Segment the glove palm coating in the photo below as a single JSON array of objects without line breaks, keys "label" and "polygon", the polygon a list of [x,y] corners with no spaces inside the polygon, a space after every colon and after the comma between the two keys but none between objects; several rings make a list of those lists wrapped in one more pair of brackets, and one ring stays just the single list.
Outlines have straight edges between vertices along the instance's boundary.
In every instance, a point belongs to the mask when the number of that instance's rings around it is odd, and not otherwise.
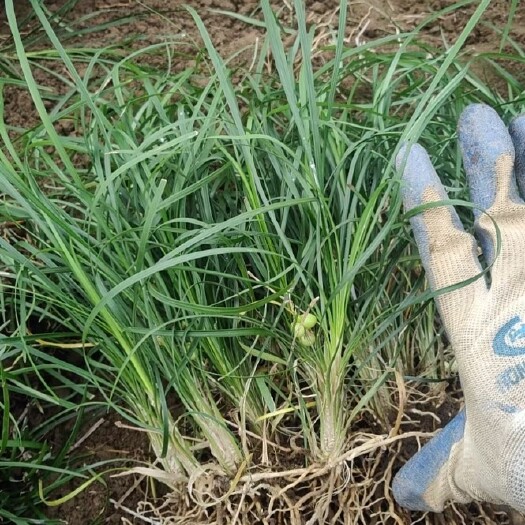
[{"label": "glove palm coating", "polygon": [[[393,483],[394,496],[401,505],[414,510],[441,511],[448,500],[466,503],[475,499],[506,504],[521,511],[525,511],[525,204],[519,194],[525,196],[525,115],[515,119],[508,130],[494,110],[477,103],[466,108],[459,121],[459,139],[473,203],[488,213],[474,210],[476,235],[488,263],[492,263],[490,287],[482,276],[469,284],[439,295],[436,300],[442,321],[455,352],[465,400],[465,409],[455,418],[399,471]],[[478,245],[473,236],[465,232],[453,207],[444,205],[425,209],[410,220],[431,289],[439,290],[472,278],[483,272],[478,260]],[[447,196],[425,150],[417,144],[401,151],[397,159],[398,167],[404,166],[402,191],[406,211],[425,203],[446,200]],[[500,250],[496,257],[497,234],[499,228]]]}]

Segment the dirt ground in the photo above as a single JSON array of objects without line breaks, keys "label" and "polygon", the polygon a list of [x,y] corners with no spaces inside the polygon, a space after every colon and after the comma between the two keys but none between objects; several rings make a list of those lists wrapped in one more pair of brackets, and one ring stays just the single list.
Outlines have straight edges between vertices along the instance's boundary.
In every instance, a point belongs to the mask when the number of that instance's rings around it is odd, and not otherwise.
[{"label": "dirt ground", "polygon": [[[221,54],[225,57],[246,47],[248,52],[239,56],[240,64],[251,57],[249,49],[253,47],[262,34],[260,29],[212,10],[225,10],[256,18],[261,18],[258,0],[79,0],[75,10],[66,16],[70,20],[81,19],[81,27],[138,14],[139,19],[88,35],[76,42],[86,46],[104,46],[137,36],[129,45],[135,47],[175,38],[181,39],[192,49],[199,48],[200,39],[192,19],[182,4],[189,4],[197,9]],[[71,501],[49,511],[50,517],[58,518],[71,525],[86,525],[92,523],[138,523],[126,509],[133,510],[142,499],[153,497],[152,486],[146,481],[131,476],[118,478],[107,478],[107,485],[95,483]],[[450,0],[375,0],[350,2],[346,35],[348,44],[353,46],[393,33],[412,29],[430,14],[453,4]],[[105,416],[95,431],[81,446],[87,462],[107,459],[116,455],[123,458],[147,459],[148,445],[142,434],[116,426],[116,418]],[[491,3],[482,23],[472,34],[467,43],[469,52],[474,53],[498,50],[500,38],[495,29],[503,30],[508,18],[508,1],[496,0]],[[471,5],[463,10],[441,16],[434,25],[425,28],[423,38],[437,48],[452,44],[476,6]],[[23,92],[10,88],[6,93],[6,119],[10,125],[25,127],[36,117],[30,100]],[[307,1],[307,17],[309,22],[321,26],[328,36],[336,28],[339,0]],[[520,5],[516,13],[510,36],[525,45],[525,7]],[[292,20],[292,0],[275,0],[271,3],[279,10],[283,21]],[[0,36],[4,43],[9,43],[9,32],[2,7],[0,7]],[[21,21],[30,11],[28,0],[16,0],[16,8]],[[503,514],[491,512],[491,523],[508,523]],[[400,512],[406,523],[412,523],[421,516]],[[60,8],[61,2],[44,2],[51,12]],[[450,518],[436,519],[435,523],[453,523]],[[183,67],[192,61],[190,57],[174,67]],[[86,432],[97,422],[86,422]],[[38,79],[51,85],[52,79]],[[25,26],[25,31],[33,31],[32,26]]]},{"label": "dirt ground", "polygon": [[[201,44],[199,33],[185,5],[193,6],[202,18],[217,48],[224,58],[239,53],[235,63],[241,67],[252,59],[254,47],[262,35],[262,29],[217,12],[221,10],[259,19],[263,18],[258,0],[78,0],[75,9],[66,16],[66,20],[76,21],[75,27],[88,27],[114,20],[137,17],[131,21],[74,39],[74,29],[69,30],[68,44],[90,47],[104,47],[127,39],[131,48],[177,39],[188,52],[186,57],[180,56],[178,63],[172,64],[173,69],[181,69],[191,64]],[[357,45],[388,35],[412,30],[427,17],[454,4],[452,0],[428,0],[417,2],[410,0],[349,1],[346,39],[349,45]],[[485,13],[484,19],[472,33],[465,45],[470,53],[497,51],[500,39],[498,32],[503,30],[508,20],[508,0],[493,0]],[[436,23],[426,26],[421,33],[425,41],[437,48],[445,48],[451,45],[474,11],[476,1],[467,7],[439,17]],[[317,41],[318,45],[330,44],[330,35],[336,32],[339,0],[306,0],[308,22],[316,24],[323,37]],[[37,118],[31,102],[25,94],[16,89],[7,88],[5,118],[10,125],[25,127]],[[518,6],[509,36],[519,43],[525,43],[525,7]],[[293,0],[270,0],[284,25],[293,21]],[[4,8],[0,5],[0,43],[9,44],[9,35]],[[15,0],[14,4],[20,21],[31,11],[30,0]],[[65,88],[52,78],[44,78],[37,72],[37,81],[60,92]],[[66,0],[44,1],[50,12],[59,12]],[[36,26],[30,24],[21,30],[26,33],[33,33]]]},{"label": "dirt ground", "polygon": [[[260,19],[259,0],[78,0],[75,10],[69,15],[69,19],[85,18],[85,25],[94,24],[135,14],[142,14],[141,20],[109,29],[82,40],[85,45],[105,45],[112,44],[130,36],[140,36],[141,44],[158,42],[175,37],[199,42],[198,32],[184,5],[190,5],[198,11],[211,34],[215,44],[225,57],[247,45],[252,45],[261,34],[260,30],[215,11],[222,10]],[[349,1],[347,36],[349,44],[356,44],[400,31],[411,30],[429,15],[451,6],[456,2],[448,0],[426,0],[418,2],[411,0],[374,0],[370,1]],[[486,12],[482,24],[472,33],[468,45],[473,52],[496,50],[500,40],[499,35],[491,26],[502,30],[508,20],[509,2],[504,0],[493,0]],[[438,23],[426,28],[423,33],[426,40],[437,46],[444,43],[452,44],[476,7],[473,1],[471,5],[440,17]],[[338,12],[339,0],[306,0],[307,20],[334,29]],[[519,42],[525,42],[525,8],[519,6],[515,14],[511,36]],[[293,11],[293,0],[271,0],[275,10],[290,15]],[[16,0],[15,5],[18,13],[22,16],[30,11],[30,0]],[[51,11],[57,11],[66,0],[44,3]],[[6,20],[0,6],[0,23]]]}]

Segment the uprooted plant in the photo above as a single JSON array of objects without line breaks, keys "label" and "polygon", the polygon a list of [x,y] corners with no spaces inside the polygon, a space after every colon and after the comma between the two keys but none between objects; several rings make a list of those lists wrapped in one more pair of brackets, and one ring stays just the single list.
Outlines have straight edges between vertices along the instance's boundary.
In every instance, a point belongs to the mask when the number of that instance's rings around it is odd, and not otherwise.
[{"label": "uprooted plant", "polygon": [[[219,56],[197,14],[193,13],[208,51],[194,68],[175,75],[149,69],[140,58],[163,51],[177,55],[177,41],[122,57],[115,51],[84,50],[73,55],[63,48],[36,0],[33,7],[54,48],[48,55],[27,53],[18,32],[12,0],[5,4],[22,71],[42,123],[15,143],[1,122],[0,179],[2,221],[13,223],[23,235],[7,234],[0,241],[5,317],[2,324],[13,350],[52,367],[57,359],[44,351],[46,342],[82,355],[86,367],[66,364],[60,379],[76,374],[98,392],[99,399],[88,398],[83,405],[102,402],[118,411],[128,424],[148,433],[156,461],[132,470],[158,478],[197,504],[193,524],[221,506],[227,523],[238,519],[244,503],[254,519],[269,511],[255,500],[258,495],[287,522],[307,508],[311,523],[368,508],[365,501],[345,493],[348,483],[367,485],[350,467],[360,460],[363,473],[378,468],[370,454],[398,442],[404,404],[389,382],[395,377],[400,386],[399,355],[409,371],[433,375],[444,365],[432,335],[433,309],[417,299],[423,287],[399,213],[398,180],[390,162],[403,132],[410,141],[421,137],[442,154],[443,170],[454,181],[456,165],[437,136],[450,136],[461,100],[499,96],[484,90],[474,94],[466,89],[482,83],[469,69],[453,61],[488,3],[482,2],[456,44],[445,57],[417,47],[410,34],[347,49],[342,35],[335,40],[332,58],[314,72],[311,57],[313,30],[307,30],[302,3],[296,0],[297,26],[293,48],[284,49],[279,25],[266,0],[261,3],[268,37],[252,70],[233,86],[227,64]],[[63,63],[66,92],[49,111],[33,74],[43,58]],[[62,136],[54,128],[57,121],[71,121],[79,134]],[[192,73],[211,67],[205,87],[192,82]],[[373,435],[366,421],[380,421],[384,432]],[[270,55],[278,77],[268,78],[265,65]],[[46,333],[30,334],[35,318]],[[344,28],[346,3],[341,2],[340,25]],[[396,514],[387,498],[385,516]],[[362,430],[350,431],[359,418]],[[41,375],[43,389],[52,389]],[[402,121],[412,114],[408,127]]]}]

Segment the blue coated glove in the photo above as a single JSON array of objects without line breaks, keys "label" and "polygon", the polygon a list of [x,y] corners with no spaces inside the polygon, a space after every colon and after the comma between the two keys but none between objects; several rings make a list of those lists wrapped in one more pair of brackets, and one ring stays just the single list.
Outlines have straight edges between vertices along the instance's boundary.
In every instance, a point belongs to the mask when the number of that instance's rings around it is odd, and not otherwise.
[{"label": "blue coated glove", "polygon": [[[479,500],[508,505],[520,511],[525,511],[525,203],[519,195],[525,196],[525,116],[515,118],[508,130],[495,111],[488,106],[477,104],[466,108],[459,121],[459,139],[473,203],[487,212],[475,210],[476,237],[490,269],[490,287],[483,276],[466,285],[438,295],[436,300],[442,321],[455,352],[465,400],[465,409],[398,471],[393,483],[393,493],[398,503],[408,509],[424,511],[441,511],[447,501],[469,502]],[[447,205],[427,208],[410,220],[428,280],[433,290],[439,290],[475,277],[483,272],[478,260],[478,244],[473,236],[465,232],[454,208]],[[398,167],[404,167],[402,192],[406,211],[429,202],[448,200],[447,196],[425,150],[417,144],[401,151],[397,159]],[[498,229],[500,237],[498,254]]]}]

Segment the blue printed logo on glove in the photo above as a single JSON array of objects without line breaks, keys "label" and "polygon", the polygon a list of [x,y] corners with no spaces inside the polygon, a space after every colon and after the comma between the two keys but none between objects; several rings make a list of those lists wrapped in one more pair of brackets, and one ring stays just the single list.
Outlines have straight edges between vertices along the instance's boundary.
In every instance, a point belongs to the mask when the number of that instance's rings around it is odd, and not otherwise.
[{"label": "blue printed logo on glove", "polygon": [[493,346],[495,354],[504,357],[511,357],[520,356],[525,354],[525,322],[523,322],[519,316],[515,316],[503,326],[499,330],[494,338]]}]

